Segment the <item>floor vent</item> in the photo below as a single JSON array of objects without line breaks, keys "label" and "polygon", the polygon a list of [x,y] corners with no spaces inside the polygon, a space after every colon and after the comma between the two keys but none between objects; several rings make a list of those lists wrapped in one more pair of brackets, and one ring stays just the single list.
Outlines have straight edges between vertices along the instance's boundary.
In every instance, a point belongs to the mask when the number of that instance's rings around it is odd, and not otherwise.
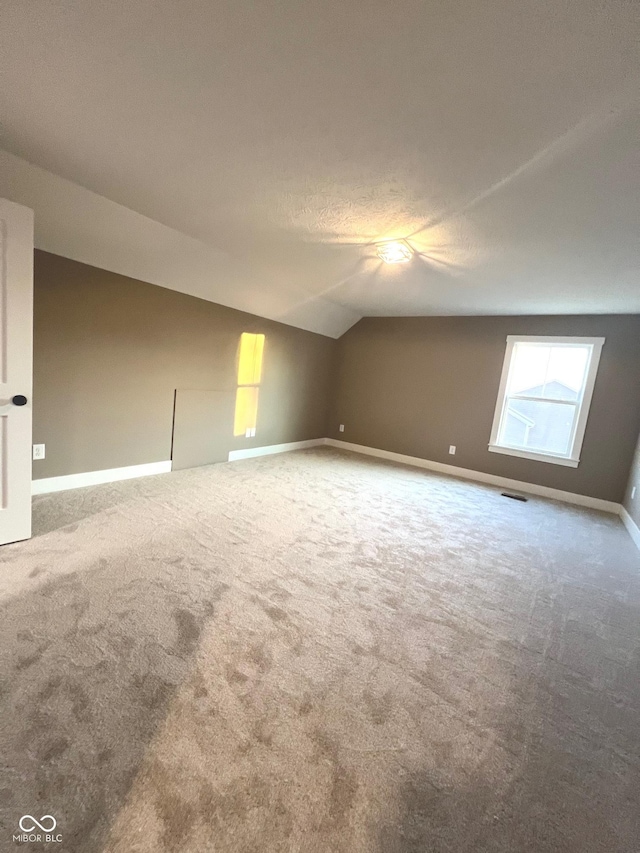
[{"label": "floor vent", "polygon": [[519,501],[523,502],[527,502],[528,498],[524,496],[521,495],[504,492],[501,495],[508,498]]}]

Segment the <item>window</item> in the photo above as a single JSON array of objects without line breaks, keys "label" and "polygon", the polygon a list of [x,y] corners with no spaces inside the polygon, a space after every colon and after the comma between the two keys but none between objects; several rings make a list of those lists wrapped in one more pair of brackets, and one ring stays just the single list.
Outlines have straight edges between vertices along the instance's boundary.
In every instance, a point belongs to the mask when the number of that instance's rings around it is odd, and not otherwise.
[{"label": "window", "polygon": [[264,334],[243,333],[240,339],[238,359],[237,386],[234,423],[234,436],[254,437],[256,433],[259,393],[259,387],[262,376],[262,366],[265,338]]},{"label": "window", "polygon": [[605,338],[555,337],[530,337],[508,336],[507,346],[489,446],[489,451],[574,467],[578,466],[601,350]]}]

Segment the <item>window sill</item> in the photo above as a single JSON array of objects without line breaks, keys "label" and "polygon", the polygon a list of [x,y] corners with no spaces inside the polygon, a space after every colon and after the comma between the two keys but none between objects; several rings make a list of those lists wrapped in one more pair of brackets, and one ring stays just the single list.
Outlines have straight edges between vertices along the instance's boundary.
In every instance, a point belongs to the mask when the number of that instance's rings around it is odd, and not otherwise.
[{"label": "window sill", "polygon": [[489,445],[488,450],[492,452],[537,461],[555,464],[576,468],[579,464],[579,459],[574,459],[533,452],[519,449],[494,445]]}]

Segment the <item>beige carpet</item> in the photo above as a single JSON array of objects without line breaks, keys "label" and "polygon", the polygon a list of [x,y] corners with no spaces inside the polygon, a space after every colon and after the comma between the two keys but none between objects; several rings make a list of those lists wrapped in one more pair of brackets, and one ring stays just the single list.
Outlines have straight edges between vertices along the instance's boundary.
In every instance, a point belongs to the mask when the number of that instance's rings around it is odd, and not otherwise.
[{"label": "beige carpet", "polygon": [[635,853],[640,847],[640,556],[617,518],[537,499],[517,504],[491,488],[323,449],[221,465],[35,499],[36,538],[0,549],[0,851],[18,849],[12,838],[22,814],[55,816],[63,842],[46,848],[75,853],[445,853]]}]

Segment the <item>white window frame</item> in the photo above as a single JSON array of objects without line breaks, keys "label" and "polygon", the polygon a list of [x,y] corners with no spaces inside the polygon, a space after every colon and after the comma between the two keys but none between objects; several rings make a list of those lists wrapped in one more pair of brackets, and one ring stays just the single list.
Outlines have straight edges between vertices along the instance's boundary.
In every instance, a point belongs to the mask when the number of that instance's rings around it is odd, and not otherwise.
[{"label": "white window frame", "polygon": [[[526,336],[508,336],[500,383],[489,444],[489,451],[522,458],[573,467],[578,466],[593,394],[602,348],[606,338],[596,337]],[[574,401],[543,398],[521,398],[573,404],[578,408],[578,415],[574,422],[574,428],[569,445],[568,454],[555,454],[546,452],[523,450],[522,448],[498,444],[502,421],[507,409],[507,385],[515,347],[519,343],[527,343],[544,345],[553,344],[565,346],[590,346],[591,350],[587,370],[584,390],[581,400]]]}]

